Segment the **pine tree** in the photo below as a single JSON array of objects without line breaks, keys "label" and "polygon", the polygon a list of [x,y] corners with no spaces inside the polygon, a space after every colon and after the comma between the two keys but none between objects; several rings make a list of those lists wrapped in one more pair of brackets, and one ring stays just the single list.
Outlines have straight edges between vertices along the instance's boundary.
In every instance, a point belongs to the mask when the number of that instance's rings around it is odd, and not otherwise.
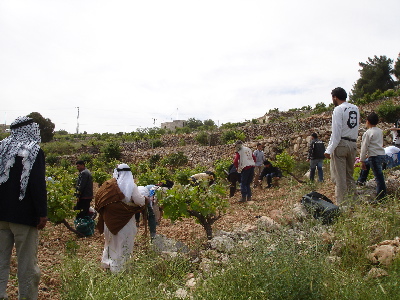
[{"label": "pine tree", "polygon": [[394,88],[395,83],[391,75],[393,72],[392,63],[393,65],[393,60],[383,56],[378,57],[375,55],[373,59],[369,57],[367,63],[360,62],[359,65],[361,68],[359,71],[360,77],[354,85],[350,95],[350,101],[355,102],[362,97],[367,94],[371,94],[378,90],[383,91]]}]

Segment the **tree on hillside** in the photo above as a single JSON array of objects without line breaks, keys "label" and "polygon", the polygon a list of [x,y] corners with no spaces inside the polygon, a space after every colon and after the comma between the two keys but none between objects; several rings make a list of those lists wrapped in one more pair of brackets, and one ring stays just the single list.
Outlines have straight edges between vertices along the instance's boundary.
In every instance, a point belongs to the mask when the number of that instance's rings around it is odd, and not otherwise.
[{"label": "tree on hillside", "polygon": [[54,133],[55,124],[48,118],[44,118],[40,113],[36,112],[33,112],[26,116],[31,118],[39,125],[41,137],[41,142],[45,143],[50,141],[53,139]]},{"label": "tree on hillside", "polygon": [[398,80],[400,83],[400,54],[399,52],[398,57],[395,63],[393,72],[395,76]]},{"label": "tree on hillside", "polygon": [[209,120],[205,120],[203,123],[205,127],[206,126],[210,128],[216,127],[216,126],[215,122],[211,119],[207,119]]},{"label": "tree on hillside", "polygon": [[200,120],[193,118],[189,118],[186,122],[186,126],[192,129],[195,129],[203,125],[203,122]]},{"label": "tree on hillside", "polygon": [[366,63],[360,62],[359,65],[361,68],[359,71],[360,77],[355,84],[354,84],[350,94],[350,99],[353,103],[367,94],[371,94],[378,90],[383,91],[394,88],[395,83],[391,75],[393,72],[392,64],[393,60],[383,56],[377,57],[375,54],[374,58],[368,57],[368,61]]}]

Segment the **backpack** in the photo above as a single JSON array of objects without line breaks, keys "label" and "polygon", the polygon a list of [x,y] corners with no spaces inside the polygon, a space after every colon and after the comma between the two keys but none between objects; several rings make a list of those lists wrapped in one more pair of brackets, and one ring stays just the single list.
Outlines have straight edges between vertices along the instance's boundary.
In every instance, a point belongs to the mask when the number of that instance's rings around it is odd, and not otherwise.
[{"label": "backpack", "polygon": [[316,219],[321,220],[323,224],[331,224],[339,216],[340,212],[339,207],[334,204],[331,200],[324,195],[314,191],[307,194],[302,197],[301,202],[307,211]]},{"label": "backpack", "polygon": [[325,158],[324,154],[326,149],[325,148],[324,142],[318,139],[313,143],[313,151],[312,155],[313,159],[321,159]]}]

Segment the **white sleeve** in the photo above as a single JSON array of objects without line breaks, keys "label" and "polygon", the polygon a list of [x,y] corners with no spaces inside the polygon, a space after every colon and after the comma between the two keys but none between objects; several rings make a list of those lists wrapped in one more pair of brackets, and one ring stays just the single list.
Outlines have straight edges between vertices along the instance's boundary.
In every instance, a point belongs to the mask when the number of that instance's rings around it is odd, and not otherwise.
[{"label": "white sleeve", "polygon": [[136,184],[134,184],[133,192],[132,193],[131,200],[136,204],[140,206],[144,206],[145,204],[145,198],[144,196],[140,194],[139,190]]},{"label": "white sleeve", "polygon": [[368,146],[370,142],[370,134],[369,136],[368,131],[367,131],[363,134],[362,138],[361,149],[360,155],[360,159],[361,161],[365,161],[367,157],[368,147]]},{"label": "white sleeve", "polygon": [[342,118],[343,113],[340,107],[336,107],[333,112],[332,119],[332,131],[329,143],[325,153],[330,154],[332,154],[334,150],[335,150],[341,139],[342,127]]}]

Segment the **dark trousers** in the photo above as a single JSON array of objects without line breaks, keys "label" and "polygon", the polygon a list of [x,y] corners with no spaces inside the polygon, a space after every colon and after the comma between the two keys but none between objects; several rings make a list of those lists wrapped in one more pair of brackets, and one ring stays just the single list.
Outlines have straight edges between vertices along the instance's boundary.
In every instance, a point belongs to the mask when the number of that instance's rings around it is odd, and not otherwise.
[{"label": "dark trousers", "polygon": [[252,196],[251,187],[252,181],[253,183],[254,173],[254,167],[251,167],[251,168],[244,170],[242,170],[241,175],[241,193],[243,198],[250,197]]},{"label": "dark trousers", "polygon": [[360,172],[359,178],[358,178],[357,182],[364,183],[366,182],[371,166],[370,165],[369,159],[368,157],[365,161],[366,168],[365,170],[361,169]]},{"label": "dark trousers", "polygon": [[157,226],[155,214],[152,206],[148,205],[147,208],[147,212],[148,224],[150,233],[150,237],[153,238],[155,237],[156,233],[156,224]]},{"label": "dark trousers", "polygon": [[232,173],[228,175],[228,180],[230,183],[230,197],[233,197],[236,191],[237,182],[241,183],[241,177],[239,173]]},{"label": "dark trousers", "polygon": [[277,173],[270,173],[266,175],[265,175],[267,183],[268,184],[267,187],[271,187],[272,185],[272,179],[276,177],[279,177],[280,178]]},{"label": "dark trousers", "polygon": [[310,162],[310,180],[313,181],[314,181],[315,173],[316,167],[318,171],[318,176],[319,182],[323,182],[323,159],[312,159]]},{"label": "dark trousers", "polygon": [[[149,228],[151,238],[155,237],[156,233],[156,228],[157,224],[155,214],[153,209],[152,206],[148,205],[147,208],[147,221]],[[140,221],[140,214],[142,213],[136,213],[135,215],[135,219],[138,224]],[[146,213],[145,211],[144,213]]]},{"label": "dark trousers", "polygon": [[385,155],[380,155],[376,156],[372,156],[368,158],[370,162],[371,168],[374,174],[375,180],[377,184],[376,191],[377,195],[376,200],[380,200],[386,196],[386,187],[384,178],[382,170],[382,165],[384,161],[385,157]]},{"label": "dark trousers", "polygon": [[76,218],[82,218],[89,215],[90,201],[91,203],[92,199],[79,199],[76,206],[75,207],[76,210],[80,210],[81,211],[77,214]]}]

